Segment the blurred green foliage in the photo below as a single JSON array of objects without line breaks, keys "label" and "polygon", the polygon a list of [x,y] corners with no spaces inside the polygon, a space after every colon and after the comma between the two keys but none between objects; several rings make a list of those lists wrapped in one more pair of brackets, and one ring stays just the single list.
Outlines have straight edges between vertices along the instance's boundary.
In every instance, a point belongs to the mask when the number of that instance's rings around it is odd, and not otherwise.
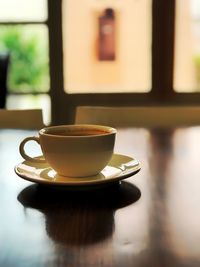
[{"label": "blurred green foliage", "polygon": [[12,26],[0,26],[0,53],[8,52],[10,55],[10,63],[8,81],[9,92],[47,92],[49,89],[49,72],[48,49],[48,39],[46,27],[42,25],[28,25]]},{"label": "blurred green foliage", "polygon": [[195,66],[196,78],[197,86],[197,90],[200,91],[200,56],[195,56],[194,58]]}]

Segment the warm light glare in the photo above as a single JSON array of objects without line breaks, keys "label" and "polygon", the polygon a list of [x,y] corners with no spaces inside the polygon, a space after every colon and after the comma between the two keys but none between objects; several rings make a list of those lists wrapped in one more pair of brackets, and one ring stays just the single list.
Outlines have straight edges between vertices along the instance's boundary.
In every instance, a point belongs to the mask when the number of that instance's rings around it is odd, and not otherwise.
[{"label": "warm light glare", "polygon": [[0,21],[10,22],[11,21],[15,22],[16,21],[45,21],[47,18],[47,1],[45,0],[36,0],[32,1],[28,0],[9,0],[3,1],[5,0],[0,0]]},{"label": "warm light glare", "polygon": [[[151,90],[151,20],[151,10],[152,0],[142,0],[138,1],[128,0],[120,1],[112,0],[108,1],[90,0],[81,1],[77,0],[63,0],[63,18],[64,62],[64,83],[65,91],[69,93],[90,93],[129,92],[147,92]],[[107,16],[103,20],[101,16]],[[99,51],[104,54],[99,55]],[[111,11],[105,12],[109,9]]]},{"label": "warm light glare", "polygon": [[200,92],[200,0],[176,0],[176,11],[175,48],[175,64],[174,81],[174,85],[175,91],[180,92]]}]

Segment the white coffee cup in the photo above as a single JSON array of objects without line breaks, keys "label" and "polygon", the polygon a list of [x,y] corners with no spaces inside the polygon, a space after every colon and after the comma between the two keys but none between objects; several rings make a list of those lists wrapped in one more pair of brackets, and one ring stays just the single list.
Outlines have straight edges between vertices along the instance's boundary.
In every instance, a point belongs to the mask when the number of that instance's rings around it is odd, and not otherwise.
[{"label": "white coffee cup", "polygon": [[[68,125],[52,126],[44,128],[39,131],[39,137],[26,137],[21,143],[19,148],[21,156],[28,161],[38,163],[44,163],[46,162],[60,175],[71,177],[83,177],[96,175],[107,165],[113,154],[116,133],[116,129],[108,126],[80,124],[81,125]],[[27,155],[24,149],[25,144],[31,140],[36,141],[41,147],[43,153],[44,159],[31,157]]]}]

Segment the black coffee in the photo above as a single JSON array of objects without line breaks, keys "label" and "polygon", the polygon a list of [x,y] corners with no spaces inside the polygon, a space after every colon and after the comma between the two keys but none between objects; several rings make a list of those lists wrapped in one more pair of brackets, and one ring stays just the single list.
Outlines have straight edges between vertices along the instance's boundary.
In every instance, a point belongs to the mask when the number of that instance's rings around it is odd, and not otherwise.
[{"label": "black coffee", "polygon": [[53,130],[46,133],[53,135],[66,136],[85,136],[100,135],[108,133],[107,131],[97,130],[99,129],[95,129],[87,130],[89,129],[85,129],[81,130],[59,130],[53,131]]}]

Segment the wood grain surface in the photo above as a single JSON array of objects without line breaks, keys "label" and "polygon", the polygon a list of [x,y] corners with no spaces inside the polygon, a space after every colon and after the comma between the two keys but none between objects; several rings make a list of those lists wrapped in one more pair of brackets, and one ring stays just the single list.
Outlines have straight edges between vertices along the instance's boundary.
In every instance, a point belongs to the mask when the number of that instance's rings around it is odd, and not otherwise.
[{"label": "wood grain surface", "polygon": [[[0,130],[0,267],[42,267],[46,266],[95,267],[101,266],[132,267],[166,267],[193,267],[200,266],[200,130],[200,126],[174,129],[158,129],[130,128],[118,129],[115,152],[137,158],[140,162],[142,167],[140,172],[118,184],[101,187],[75,190],[71,188],[40,186],[26,181],[18,177],[14,172],[14,166],[23,160],[18,151],[19,142],[25,137],[34,134],[34,132],[17,130]],[[37,149],[34,143],[26,148],[37,154]]]}]

